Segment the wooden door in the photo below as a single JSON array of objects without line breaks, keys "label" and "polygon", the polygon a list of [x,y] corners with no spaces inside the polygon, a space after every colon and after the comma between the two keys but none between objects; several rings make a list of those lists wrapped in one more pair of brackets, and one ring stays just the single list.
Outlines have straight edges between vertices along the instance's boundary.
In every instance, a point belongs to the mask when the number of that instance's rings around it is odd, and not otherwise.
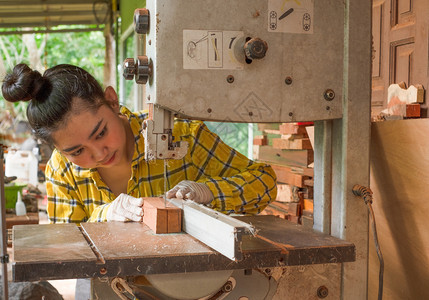
[{"label": "wooden door", "polygon": [[[428,72],[428,31],[429,9],[429,1],[425,0],[373,0],[373,22],[372,27],[373,41],[372,90],[372,116],[374,117],[387,107],[387,91],[390,84],[395,83],[405,82],[407,87],[411,85],[420,84],[427,90],[429,77]],[[422,117],[427,117],[427,103],[422,104]]]}]

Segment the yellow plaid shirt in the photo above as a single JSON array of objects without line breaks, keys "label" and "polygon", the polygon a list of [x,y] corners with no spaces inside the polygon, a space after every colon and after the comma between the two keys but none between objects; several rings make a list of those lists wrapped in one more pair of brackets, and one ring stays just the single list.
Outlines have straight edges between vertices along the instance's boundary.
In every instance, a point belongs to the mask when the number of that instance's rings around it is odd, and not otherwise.
[{"label": "yellow plaid shirt", "polygon": [[[167,160],[167,191],[183,180],[190,180],[207,184],[214,196],[214,200],[209,204],[212,208],[223,213],[256,214],[263,210],[269,202],[275,199],[277,193],[275,173],[269,165],[253,162],[221,141],[217,135],[208,130],[203,122],[177,119],[174,124],[173,134],[176,141],[182,140],[189,143],[188,154],[181,160]],[[89,221],[94,222],[105,221],[107,210],[111,203],[117,197],[103,181],[96,169],[86,169],[73,164],[55,149],[46,167],[46,184],[48,201],[47,208],[50,223],[77,223]],[[148,115],[144,112],[133,113],[123,106],[121,111],[129,120],[135,139],[135,149],[132,161],[132,176],[128,183],[127,193],[134,197],[140,197],[161,196],[164,192],[164,160],[145,161],[144,156],[144,141],[141,131],[142,122]]]}]

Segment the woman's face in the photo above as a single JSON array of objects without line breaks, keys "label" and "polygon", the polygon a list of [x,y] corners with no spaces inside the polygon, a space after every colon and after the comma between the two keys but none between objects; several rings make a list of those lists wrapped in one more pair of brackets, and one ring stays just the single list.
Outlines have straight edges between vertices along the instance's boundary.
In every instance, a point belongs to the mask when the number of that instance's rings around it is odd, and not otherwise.
[{"label": "woman's face", "polygon": [[97,111],[88,110],[84,110],[78,114],[71,113],[65,125],[53,133],[53,137],[55,146],[62,154],[75,164],[84,168],[111,168],[126,158],[126,132],[124,122],[119,116],[118,109],[103,105]]}]

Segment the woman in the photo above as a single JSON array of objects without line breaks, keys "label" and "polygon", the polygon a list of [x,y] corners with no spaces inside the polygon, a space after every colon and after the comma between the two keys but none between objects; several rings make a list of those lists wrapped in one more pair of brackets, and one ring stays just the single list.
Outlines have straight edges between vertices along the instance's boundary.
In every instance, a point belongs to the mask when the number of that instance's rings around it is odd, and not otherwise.
[{"label": "woman", "polygon": [[[69,65],[59,65],[45,71],[43,75],[24,64],[19,64],[6,76],[2,88],[4,98],[9,101],[30,101],[27,110],[27,117],[37,137],[55,147],[45,171],[48,201],[47,210],[49,219],[52,223],[97,221],[126,220],[140,221],[143,214],[141,197],[161,196],[164,192],[164,160],[144,161],[144,142],[141,132],[141,125],[147,115],[143,112],[132,113],[126,108],[119,105],[117,94],[111,86],[104,91],[94,77],[80,67]],[[188,141],[189,147],[186,156],[180,160],[168,160],[166,175],[167,197],[187,198],[224,213],[256,214],[263,210],[276,196],[276,177],[271,167],[265,164],[253,162],[225,144],[201,122],[177,119],[172,133],[175,141]]]}]

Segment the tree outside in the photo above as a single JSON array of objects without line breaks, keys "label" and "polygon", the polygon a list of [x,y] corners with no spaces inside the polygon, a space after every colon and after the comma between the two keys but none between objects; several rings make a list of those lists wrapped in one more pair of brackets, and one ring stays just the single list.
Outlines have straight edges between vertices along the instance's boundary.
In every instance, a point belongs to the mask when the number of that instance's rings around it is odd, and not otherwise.
[{"label": "tree outside", "polygon": [[[2,30],[0,28],[0,81],[3,81],[5,75],[10,72],[17,63],[26,63],[33,69],[38,71],[43,74],[46,69],[59,64],[71,64],[80,66],[95,76],[100,83],[103,83],[103,68],[105,61],[105,40],[102,31],[77,32],[59,33],[37,33],[14,35],[1,35]],[[12,103],[5,101],[0,92],[0,138],[7,144],[7,140],[22,139],[17,132],[16,127],[21,122],[26,120],[26,113],[27,102],[22,102]],[[60,25],[58,29],[62,29]]]}]

